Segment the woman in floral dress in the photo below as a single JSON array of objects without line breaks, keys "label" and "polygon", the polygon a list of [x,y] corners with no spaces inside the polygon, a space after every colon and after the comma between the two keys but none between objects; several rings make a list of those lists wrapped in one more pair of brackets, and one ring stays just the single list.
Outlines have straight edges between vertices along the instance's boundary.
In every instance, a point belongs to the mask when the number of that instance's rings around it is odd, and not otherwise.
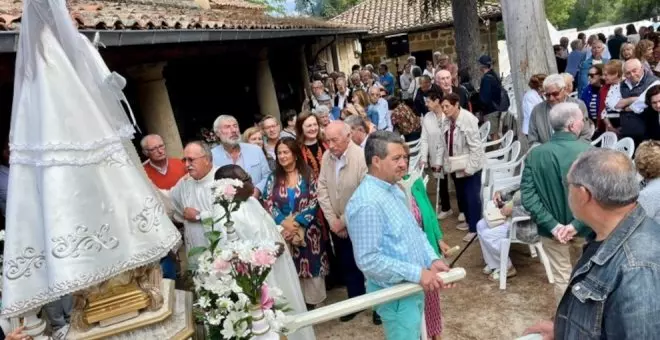
[{"label": "woman in floral dress", "polygon": [[329,269],[328,259],[326,251],[326,244],[322,239],[322,231],[317,218],[318,205],[316,188],[317,178],[311,170],[305,163],[299,147],[295,140],[291,138],[281,138],[276,145],[276,166],[275,170],[268,179],[263,195],[264,206],[278,225],[282,227],[281,233],[290,246],[292,255],[297,269],[304,298],[309,310],[326,299],[325,283],[324,279]]}]

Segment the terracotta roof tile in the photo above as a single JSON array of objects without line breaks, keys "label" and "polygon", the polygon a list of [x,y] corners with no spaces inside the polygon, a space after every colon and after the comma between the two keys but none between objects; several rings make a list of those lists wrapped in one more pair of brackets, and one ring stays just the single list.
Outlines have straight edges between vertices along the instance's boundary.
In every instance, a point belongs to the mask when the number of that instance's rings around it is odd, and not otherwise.
[{"label": "terracotta roof tile", "polygon": [[[452,10],[450,5],[439,7],[433,7],[433,12],[427,17],[421,14],[422,0],[406,0],[364,0],[364,1],[335,17],[329,21],[340,24],[350,24],[368,27],[370,34],[381,34],[398,32],[402,32],[426,26],[449,24],[453,22]],[[501,15],[501,8],[498,2],[487,2],[479,7],[479,15],[483,18],[491,18]]]},{"label": "terracotta roof tile", "polygon": [[[211,9],[205,9],[192,0],[66,0],[72,17],[79,29],[94,29],[111,30],[134,29],[277,29],[338,28],[354,28],[357,26],[305,18],[277,18],[266,15],[264,6],[253,4],[243,0],[208,0]],[[0,31],[19,29],[23,0],[0,0]]]}]

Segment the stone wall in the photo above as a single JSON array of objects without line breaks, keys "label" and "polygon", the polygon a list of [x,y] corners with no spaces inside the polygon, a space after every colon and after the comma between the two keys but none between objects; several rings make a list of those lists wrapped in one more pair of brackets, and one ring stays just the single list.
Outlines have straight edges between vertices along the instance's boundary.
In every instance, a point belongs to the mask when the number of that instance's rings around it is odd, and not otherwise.
[{"label": "stone wall", "polygon": [[[456,43],[453,28],[437,29],[411,33],[408,34],[410,52],[425,51],[423,50],[439,51],[449,55],[452,61],[456,62],[457,56],[455,48]],[[362,65],[371,64],[375,66],[381,63],[386,63],[391,71],[396,70],[394,58],[387,58],[387,52],[384,37],[380,37],[373,39],[364,39],[362,42]],[[498,68],[498,57],[497,30],[495,22],[490,22],[489,26],[482,25],[480,29],[481,47],[482,53],[487,53],[492,57],[496,71]],[[409,55],[398,57],[399,67],[404,65]],[[425,65],[418,65],[423,68]]]}]

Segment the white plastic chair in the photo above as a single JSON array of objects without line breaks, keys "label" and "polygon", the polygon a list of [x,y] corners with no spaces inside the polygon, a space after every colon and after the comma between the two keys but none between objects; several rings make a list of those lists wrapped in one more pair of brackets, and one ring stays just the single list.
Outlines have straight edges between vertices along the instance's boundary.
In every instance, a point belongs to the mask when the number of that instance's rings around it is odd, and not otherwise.
[{"label": "white plastic chair", "polygon": [[520,152],[521,147],[519,141],[515,141],[506,147],[489,152],[485,152],[485,163],[484,165],[488,167],[494,165],[507,163],[511,161],[515,161],[518,157]]},{"label": "white plastic chair", "polygon": [[482,143],[486,143],[489,135],[491,126],[490,121],[485,121],[487,122],[483,123],[479,129],[479,131]]},{"label": "white plastic chair", "polygon": [[498,180],[513,177],[517,175],[521,175],[524,168],[524,162],[526,155],[524,155],[518,159],[512,158],[512,161],[500,164],[496,164],[489,166],[485,167],[482,173],[482,185],[484,188],[494,184]]},{"label": "white plastic chair", "polygon": [[617,135],[614,132],[608,131],[599,136],[597,139],[591,142],[591,145],[596,146],[600,145],[601,148],[613,148],[613,146],[617,143],[618,139]]},{"label": "white plastic chair", "polygon": [[483,142],[483,147],[485,148],[496,145],[501,144],[501,148],[504,148],[508,146],[512,143],[514,135],[514,133],[512,130],[508,130],[503,137],[497,140],[484,143]]},{"label": "white plastic chair", "polygon": [[[543,248],[540,240],[534,243],[529,243],[516,239],[516,230],[518,223],[529,220],[529,217],[517,217],[510,219],[509,224],[508,239],[504,239],[500,241],[500,289],[505,291],[508,268],[508,262],[510,245],[516,243],[528,245],[533,258],[538,254],[546,272],[550,284],[554,283],[554,277],[551,270],[549,260]],[[519,185],[522,175],[523,174],[509,178],[497,180],[493,185],[489,186],[487,191],[490,196],[487,202],[493,206],[492,195],[497,191],[510,188],[517,184]]]},{"label": "white plastic chair", "polygon": [[630,158],[632,158],[634,154],[635,148],[634,142],[632,138],[628,137],[625,137],[617,142],[613,145],[612,149],[622,152],[624,152]]}]

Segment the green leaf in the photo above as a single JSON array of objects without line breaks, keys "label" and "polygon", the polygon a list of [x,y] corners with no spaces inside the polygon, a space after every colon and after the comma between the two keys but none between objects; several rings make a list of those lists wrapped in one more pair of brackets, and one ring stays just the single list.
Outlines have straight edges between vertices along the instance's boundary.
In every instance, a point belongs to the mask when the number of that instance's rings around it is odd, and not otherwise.
[{"label": "green leaf", "polygon": [[217,243],[217,241],[221,239],[222,233],[219,231],[210,231],[205,233],[205,237],[212,243]]},{"label": "green leaf", "polygon": [[202,225],[208,226],[212,226],[214,223],[214,222],[213,218],[209,217],[210,218],[206,218],[201,221]]},{"label": "green leaf", "polygon": [[194,247],[189,251],[188,256],[189,258],[192,257],[198,256],[205,252],[208,249],[205,247]]}]

